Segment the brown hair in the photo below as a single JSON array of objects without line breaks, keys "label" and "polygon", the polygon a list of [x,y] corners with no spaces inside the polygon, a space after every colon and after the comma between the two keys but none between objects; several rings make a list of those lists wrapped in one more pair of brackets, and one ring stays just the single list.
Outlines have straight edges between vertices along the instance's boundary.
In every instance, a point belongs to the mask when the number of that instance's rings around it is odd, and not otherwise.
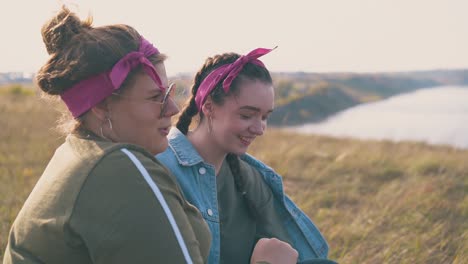
[{"label": "brown hair", "polygon": [[[227,64],[232,63],[240,57],[240,55],[233,53],[225,53],[213,57],[209,57],[201,68],[196,74],[194,80],[191,90],[191,96],[181,112],[177,122],[176,126],[182,133],[186,135],[193,118],[193,117],[199,113],[200,121],[204,118],[203,113],[198,111],[195,101],[195,96],[201,83],[212,71],[221,66]],[[240,83],[245,80],[257,80],[265,83],[272,84],[272,79],[269,71],[265,68],[252,63],[247,63],[242,69],[237,77],[232,82],[229,92],[226,94],[222,88],[222,79],[211,92],[209,96],[215,104],[220,105],[224,104],[226,97],[239,94]],[[256,210],[254,209],[253,202],[248,200],[245,190],[243,176],[240,172],[239,158],[236,154],[228,153],[226,159],[232,171],[237,190],[242,193],[246,200],[248,206],[253,217],[256,217]]]},{"label": "brown hair", "polygon": [[[127,25],[120,24],[97,27],[92,27],[92,18],[90,17],[83,21],[74,13],[64,6],[57,14],[44,24],[41,31],[46,48],[50,56],[46,64],[41,67],[36,76],[36,80],[37,84],[42,91],[49,95],[60,95],[65,91],[77,83],[85,79],[108,70],[124,56],[128,53],[132,51],[138,50],[141,37],[139,33],[133,28]],[[127,87],[132,80],[136,72],[141,69],[137,68],[128,75],[121,88]],[[155,64],[164,60],[165,56],[161,54],[150,56],[149,60]],[[74,130],[80,126],[81,118],[77,118],[75,121]],[[66,115],[73,119],[67,111]]]}]

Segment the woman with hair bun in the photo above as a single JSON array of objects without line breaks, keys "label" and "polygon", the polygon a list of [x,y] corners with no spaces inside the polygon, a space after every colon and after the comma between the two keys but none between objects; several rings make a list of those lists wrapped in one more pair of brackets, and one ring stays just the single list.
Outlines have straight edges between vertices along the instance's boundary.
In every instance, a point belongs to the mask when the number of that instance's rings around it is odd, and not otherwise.
[{"label": "woman with hair bun", "polygon": [[57,150],[13,223],[2,263],[114,263],[206,263],[210,245],[209,230],[199,211],[185,200],[175,178],[154,156],[167,148],[168,142],[166,138],[171,125],[171,117],[179,111],[171,97],[172,85],[168,84],[164,63],[165,56],[133,28],[126,25],[113,25],[93,27],[90,20],[82,21],[64,6],[61,11],[43,26],[42,35],[50,58],[37,74],[37,85],[48,95],[59,96],[68,108],[73,125],[64,142]]}]

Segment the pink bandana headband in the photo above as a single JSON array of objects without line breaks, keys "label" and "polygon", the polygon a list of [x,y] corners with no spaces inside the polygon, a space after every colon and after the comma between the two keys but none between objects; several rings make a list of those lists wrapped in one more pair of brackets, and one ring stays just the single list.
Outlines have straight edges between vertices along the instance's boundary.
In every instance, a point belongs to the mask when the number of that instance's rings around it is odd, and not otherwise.
[{"label": "pink bandana headband", "polygon": [[81,81],[65,91],[61,96],[61,97],[74,117],[78,117],[96,105],[104,99],[112,94],[115,90],[119,89],[126,78],[131,71],[140,65],[142,65],[145,71],[155,82],[159,88],[164,89],[160,78],[158,75],[154,66],[148,59],[149,56],[159,53],[158,49],[141,36],[140,46],[138,51],[134,51],[129,53],[120,59],[110,70]]},{"label": "pink bandana headband", "polygon": [[244,65],[248,63],[252,63],[265,68],[264,64],[258,59],[260,57],[268,53],[274,49],[257,48],[247,54],[240,57],[237,60],[230,64],[223,65],[214,70],[203,80],[198,89],[195,98],[196,105],[200,113],[203,104],[208,96],[211,92],[222,79],[225,78],[223,82],[223,89],[226,93],[229,92],[232,81],[236,78],[244,66]]}]

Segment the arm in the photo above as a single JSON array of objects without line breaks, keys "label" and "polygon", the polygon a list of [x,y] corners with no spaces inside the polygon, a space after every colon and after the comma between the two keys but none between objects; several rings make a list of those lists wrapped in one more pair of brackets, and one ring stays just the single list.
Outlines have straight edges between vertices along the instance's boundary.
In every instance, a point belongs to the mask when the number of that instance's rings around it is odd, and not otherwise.
[{"label": "arm", "polygon": [[[130,156],[120,151],[116,151],[103,159],[90,174],[77,200],[70,224],[72,230],[80,236],[88,249],[91,259],[96,263],[187,263],[191,261],[195,263],[203,263],[202,253],[192,224],[202,220],[190,219],[184,208],[185,204],[178,187],[164,168],[154,161],[139,152],[131,152]],[[161,192],[164,201],[158,198],[154,186]],[[144,177],[145,171],[151,176],[150,182]],[[139,161],[144,171],[136,167]],[[137,159],[136,163],[132,161],[131,156]],[[151,182],[156,183],[151,186]]]}]

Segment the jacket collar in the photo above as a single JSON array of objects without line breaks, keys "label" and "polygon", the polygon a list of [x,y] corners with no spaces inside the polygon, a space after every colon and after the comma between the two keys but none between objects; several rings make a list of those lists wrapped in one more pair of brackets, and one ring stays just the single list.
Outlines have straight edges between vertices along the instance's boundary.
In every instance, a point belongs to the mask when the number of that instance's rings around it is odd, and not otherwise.
[{"label": "jacket collar", "polygon": [[173,127],[170,131],[167,137],[168,138],[169,146],[173,151],[179,163],[184,166],[192,166],[196,164],[204,161],[203,159],[186,136],[180,130],[175,127]]}]

